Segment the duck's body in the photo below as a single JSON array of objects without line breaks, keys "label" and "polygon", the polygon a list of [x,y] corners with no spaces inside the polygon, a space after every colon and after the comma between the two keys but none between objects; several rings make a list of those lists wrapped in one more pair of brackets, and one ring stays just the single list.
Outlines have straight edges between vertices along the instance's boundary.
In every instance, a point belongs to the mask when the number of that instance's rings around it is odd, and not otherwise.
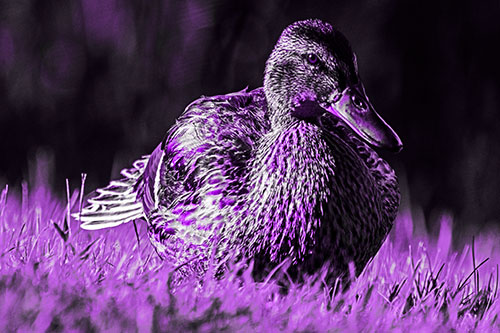
[{"label": "duck's body", "polygon": [[[399,203],[399,192],[394,170],[354,133],[342,112],[343,107],[352,107],[354,93],[339,84],[335,89],[343,91],[338,97],[321,94],[321,85],[295,92],[293,87],[278,95],[277,79],[282,86],[287,84],[287,73],[272,59],[281,53],[279,43],[267,64],[264,88],[213,97],[203,97],[189,105],[153,153],[134,163],[134,168],[122,171],[125,179],[113,182],[99,193],[81,213],[83,228],[94,229],[116,225],[141,217],[147,221],[150,238],[160,254],[178,266],[188,262],[191,270],[203,272],[209,259],[221,263],[236,257],[254,258],[270,268],[288,257],[300,271],[311,273],[328,264],[333,275],[339,275],[346,271],[349,262],[355,262],[357,274],[378,250],[393,223]],[[312,31],[339,39],[337,32],[327,24],[317,20],[299,22],[286,29],[280,41],[288,34],[306,32],[310,25]],[[367,130],[360,134],[387,145],[401,142],[390,136],[392,130],[383,133],[383,122],[371,133]],[[333,104],[341,115],[329,112]]]}]

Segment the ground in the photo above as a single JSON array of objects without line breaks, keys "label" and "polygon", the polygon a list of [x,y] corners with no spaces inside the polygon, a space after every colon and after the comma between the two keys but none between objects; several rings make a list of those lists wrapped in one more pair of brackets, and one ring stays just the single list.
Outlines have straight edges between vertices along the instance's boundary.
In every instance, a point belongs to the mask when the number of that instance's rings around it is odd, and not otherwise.
[{"label": "ground", "polygon": [[273,278],[278,272],[263,283],[255,283],[251,277],[251,266],[239,277],[232,272],[219,280],[206,278],[201,287],[197,281],[188,280],[173,289],[171,281],[173,267],[161,261],[145,236],[145,225],[137,223],[137,235],[133,223],[102,231],[86,231],[78,228],[78,222],[68,218],[68,207],[74,211],[81,204],[77,190],[66,200],[56,199],[45,185],[29,189],[25,185],[18,196],[13,189],[4,188],[0,200],[0,331],[139,331],[304,331],[440,331],[472,331],[483,332],[500,330],[498,291],[500,254],[500,235],[490,234],[472,236],[465,246],[458,249],[452,248],[452,218],[442,216],[440,233],[435,236],[414,234],[415,224],[408,209],[400,212],[394,228],[377,255],[347,291],[341,292],[338,286],[325,286],[319,275],[303,285],[292,286],[286,295],[282,294]]}]

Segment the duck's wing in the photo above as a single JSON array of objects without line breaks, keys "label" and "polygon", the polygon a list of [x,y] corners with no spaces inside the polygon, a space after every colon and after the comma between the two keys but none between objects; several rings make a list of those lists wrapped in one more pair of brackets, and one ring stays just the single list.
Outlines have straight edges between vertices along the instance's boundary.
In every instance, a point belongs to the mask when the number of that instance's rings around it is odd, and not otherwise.
[{"label": "duck's wing", "polygon": [[[159,210],[168,211],[171,221],[159,221],[161,225],[168,223],[188,225],[202,218],[199,214],[207,214],[208,209],[199,209],[208,199],[211,203],[210,207],[222,209],[226,205],[235,204],[234,199],[242,188],[243,179],[247,173],[247,168],[256,142],[270,126],[265,111],[267,106],[262,88],[249,92],[245,90],[231,94],[209,97],[203,97],[191,103],[170,130],[160,148],[161,155],[156,164],[150,162],[154,167],[154,172],[145,171],[143,184],[138,193],[143,200],[146,215],[153,215]],[[154,218],[150,218],[150,222],[154,225]]]},{"label": "duck's wing", "polygon": [[145,218],[144,204],[151,205],[154,200],[149,196],[149,192],[144,190],[146,188],[153,188],[155,185],[155,174],[158,168],[159,163],[163,156],[163,151],[160,144],[150,155],[146,155],[135,161],[132,167],[121,170],[122,179],[116,180],[112,180],[106,187],[98,189],[88,195],[86,200],[88,204],[79,211],[72,214],[74,218],[81,222],[81,228],[89,230],[94,230],[112,227],[138,219]]},{"label": "duck's wing", "polygon": [[72,216],[80,222],[83,229],[92,230],[107,228],[116,226],[143,217],[142,203],[137,200],[136,186],[142,175],[151,156],[147,155],[134,162],[132,167],[121,170],[122,179],[111,181],[109,185],[103,188],[98,189],[90,194],[87,200],[88,204],[78,212],[73,213]]},{"label": "duck's wing", "polygon": [[236,188],[241,188],[242,177],[246,174],[245,168],[252,152],[252,148],[269,125],[266,115],[266,105],[264,91],[260,88],[250,92],[245,90],[232,94],[200,98],[189,105],[162,142],[152,153],[134,162],[133,167],[121,170],[122,179],[112,181],[104,188],[98,189],[89,195],[88,205],[71,216],[82,222],[81,228],[92,230],[112,227],[143,217],[149,218],[161,207],[168,210],[177,205],[178,210],[171,210],[171,215],[182,223],[186,223],[187,212],[195,210],[202,196],[211,196],[220,206],[230,204]]}]

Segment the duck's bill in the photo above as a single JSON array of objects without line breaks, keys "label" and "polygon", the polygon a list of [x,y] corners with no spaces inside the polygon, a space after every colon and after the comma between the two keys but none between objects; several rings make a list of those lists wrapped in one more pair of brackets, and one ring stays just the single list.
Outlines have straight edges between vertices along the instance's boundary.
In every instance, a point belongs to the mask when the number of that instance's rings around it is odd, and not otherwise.
[{"label": "duck's bill", "polygon": [[346,88],[340,95],[336,95],[331,98],[329,103],[323,107],[330,113],[341,119],[344,122],[359,136],[373,146],[390,150],[398,153],[403,147],[401,140],[395,132],[377,113],[369,101],[365,93],[362,85],[359,84],[355,86]]}]

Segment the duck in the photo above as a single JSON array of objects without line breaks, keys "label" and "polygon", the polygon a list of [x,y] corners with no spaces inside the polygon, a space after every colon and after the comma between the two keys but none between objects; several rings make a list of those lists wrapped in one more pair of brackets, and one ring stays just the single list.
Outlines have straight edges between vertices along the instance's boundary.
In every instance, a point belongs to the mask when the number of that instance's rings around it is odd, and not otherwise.
[{"label": "duck", "polygon": [[254,271],[266,272],[287,260],[292,270],[301,274],[313,274],[326,267],[331,278],[347,275],[351,268],[357,276],[377,252],[391,229],[398,211],[400,194],[397,178],[391,166],[376,153],[375,148],[398,152],[402,149],[402,142],[396,133],[377,113],[368,98],[358,72],[357,59],[346,37],[329,23],[318,19],[309,19],[293,23],[284,29],[266,62],[262,87],[209,97],[203,96],[188,105],[151,154],[143,156],[121,172],[123,178],[111,181],[108,186],[96,190],[81,210],[73,214],[83,229],[92,230],[114,227],[131,221],[142,220],[147,226],[148,237],[161,258],[184,269],[184,275],[204,275],[212,263],[224,268],[236,257],[255,261]]}]

